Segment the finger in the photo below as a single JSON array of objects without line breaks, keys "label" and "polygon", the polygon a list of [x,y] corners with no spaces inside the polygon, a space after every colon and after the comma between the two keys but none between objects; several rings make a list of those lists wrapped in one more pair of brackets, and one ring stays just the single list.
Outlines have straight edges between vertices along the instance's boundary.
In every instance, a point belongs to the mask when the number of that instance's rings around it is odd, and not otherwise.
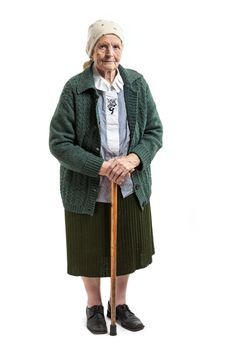
[{"label": "finger", "polygon": [[126,170],[128,171],[132,171],[130,170],[134,167],[133,166],[132,162],[129,161],[125,159],[118,159],[117,162],[122,168],[123,169],[126,171]]},{"label": "finger", "polygon": [[130,173],[128,172],[124,173],[121,174],[121,175],[116,178],[115,176],[111,176],[111,178],[107,177],[110,178],[108,179],[118,184],[119,185],[120,185],[125,181],[126,177],[130,176]]},{"label": "finger", "polygon": [[127,171],[122,173],[121,173],[116,180],[119,184],[121,184],[125,181],[128,176],[130,176],[129,172]]},{"label": "finger", "polygon": [[116,180],[121,176],[122,173],[122,170],[120,169],[115,170],[117,169],[113,169],[113,171],[110,175],[110,176],[114,182]]},{"label": "finger", "polygon": [[109,166],[106,172],[106,176],[110,176],[110,175],[115,167],[117,166],[117,163],[115,159],[114,159],[110,165]]},{"label": "finger", "polygon": [[117,163],[116,163],[112,165],[111,169],[109,169],[108,174],[107,172],[108,176],[109,176],[113,179],[114,176],[118,176],[117,177],[123,172],[127,170],[121,165]]}]

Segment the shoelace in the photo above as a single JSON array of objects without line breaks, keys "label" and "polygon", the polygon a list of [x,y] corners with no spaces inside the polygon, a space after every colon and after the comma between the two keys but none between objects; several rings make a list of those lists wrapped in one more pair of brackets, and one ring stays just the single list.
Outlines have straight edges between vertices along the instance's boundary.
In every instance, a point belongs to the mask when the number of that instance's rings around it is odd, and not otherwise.
[{"label": "shoelace", "polygon": [[125,304],[121,306],[121,309],[124,310],[128,311],[129,313],[133,315],[133,312],[129,309],[128,305]]},{"label": "shoelace", "polygon": [[93,312],[91,316],[92,317],[94,316],[100,319],[101,318],[104,316],[103,309],[100,305],[95,305],[97,306],[94,306],[92,310],[93,310]]},{"label": "shoelace", "polygon": [[[117,308],[118,308],[117,311],[117,315],[121,314],[123,312],[127,312],[124,314],[128,316],[126,317],[128,317],[134,316],[134,314],[129,308],[127,304],[120,304],[122,305],[118,305]],[[111,311],[111,308],[110,309]]]}]

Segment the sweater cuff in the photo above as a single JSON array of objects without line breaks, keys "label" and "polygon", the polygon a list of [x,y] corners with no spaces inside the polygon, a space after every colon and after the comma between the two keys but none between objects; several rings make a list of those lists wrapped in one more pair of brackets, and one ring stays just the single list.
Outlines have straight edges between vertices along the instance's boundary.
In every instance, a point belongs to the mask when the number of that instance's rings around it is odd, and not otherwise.
[{"label": "sweater cuff", "polygon": [[139,170],[143,170],[150,165],[151,161],[151,156],[147,149],[142,145],[138,144],[140,145],[135,146],[134,148],[130,150],[130,153],[134,153],[137,154],[141,161],[141,162],[137,168],[135,169]]},{"label": "sweater cuff", "polygon": [[86,175],[93,177],[97,177],[99,174],[100,169],[104,161],[103,159],[99,157],[92,154],[90,154],[87,159],[84,166],[83,171]]}]

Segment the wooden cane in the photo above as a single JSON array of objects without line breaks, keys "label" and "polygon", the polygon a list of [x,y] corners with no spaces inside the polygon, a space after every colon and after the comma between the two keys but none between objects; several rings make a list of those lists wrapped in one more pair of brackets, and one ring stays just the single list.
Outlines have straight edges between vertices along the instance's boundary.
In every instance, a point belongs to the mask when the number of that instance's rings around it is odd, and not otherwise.
[{"label": "wooden cane", "polygon": [[111,182],[111,316],[110,335],[117,335],[116,326],[116,304],[115,300],[116,292],[116,265],[117,261],[116,257],[117,249],[117,193],[118,187],[117,189],[117,184],[113,182]]}]

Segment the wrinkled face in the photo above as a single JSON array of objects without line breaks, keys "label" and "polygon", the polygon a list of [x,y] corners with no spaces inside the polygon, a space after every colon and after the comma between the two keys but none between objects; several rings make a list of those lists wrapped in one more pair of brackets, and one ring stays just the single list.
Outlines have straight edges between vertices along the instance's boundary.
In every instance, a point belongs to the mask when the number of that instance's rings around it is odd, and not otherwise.
[{"label": "wrinkled face", "polygon": [[92,57],[95,62],[96,66],[97,69],[101,71],[108,71],[115,70],[119,65],[123,48],[121,40],[115,35],[111,34],[107,34],[107,35],[102,36],[97,42],[94,48]]}]

